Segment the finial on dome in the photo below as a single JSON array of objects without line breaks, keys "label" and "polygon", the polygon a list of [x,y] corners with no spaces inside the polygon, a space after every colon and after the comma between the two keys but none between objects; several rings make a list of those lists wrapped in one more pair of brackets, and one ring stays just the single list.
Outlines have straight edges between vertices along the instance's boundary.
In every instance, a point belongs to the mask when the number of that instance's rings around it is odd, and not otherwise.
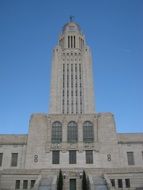
[{"label": "finial on dome", "polygon": [[70,22],[73,22],[74,18],[74,16],[70,16]]}]

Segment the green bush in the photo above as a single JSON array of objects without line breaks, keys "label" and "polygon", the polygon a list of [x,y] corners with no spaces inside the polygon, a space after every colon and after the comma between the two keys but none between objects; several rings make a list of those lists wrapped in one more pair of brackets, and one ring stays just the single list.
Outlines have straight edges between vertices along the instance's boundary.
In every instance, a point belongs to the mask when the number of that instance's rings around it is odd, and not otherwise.
[{"label": "green bush", "polygon": [[85,172],[86,171],[83,171],[82,182],[82,190],[88,190],[88,185],[87,178]]},{"label": "green bush", "polygon": [[60,169],[59,173],[57,186],[57,190],[63,190],[63,178],[62,171]]}]

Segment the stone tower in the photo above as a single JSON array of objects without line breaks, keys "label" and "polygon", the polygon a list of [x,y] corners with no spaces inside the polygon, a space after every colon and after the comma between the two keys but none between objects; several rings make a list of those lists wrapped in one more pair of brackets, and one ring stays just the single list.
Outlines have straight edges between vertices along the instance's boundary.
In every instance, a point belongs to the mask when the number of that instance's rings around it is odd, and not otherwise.
[{"label": "stone tower", "polygon": [[92,62],[91,53],[89,48],[86,44],[85,38],[81,31],[80,26],[71,20],[69,23],[65,24],[60,35],[58,44],[53,51],[52,70],[51,91],[50,114],[85,114],[94,113],[94,94],[93,90],[92,67]]}]

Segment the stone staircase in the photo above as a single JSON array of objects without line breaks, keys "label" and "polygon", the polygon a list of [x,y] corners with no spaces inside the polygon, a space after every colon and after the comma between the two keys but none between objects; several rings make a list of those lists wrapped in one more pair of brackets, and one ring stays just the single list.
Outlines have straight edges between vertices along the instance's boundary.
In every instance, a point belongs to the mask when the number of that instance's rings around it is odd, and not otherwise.
[{"label": "stone staircase", "polygon": [[33,188],[30,190],[56,190],[57,188],[57,176],[47,176],[49,177],[44,176],[44,177],[40,175],[39,175],[38,179],[37,179],[35,184]]},{"label": "stone staircase", "polygon": [[42,178],[40,181],[38,190],[56,190],[56,185],[57,177],[55,176],[48,176],[50,177]]},{"label": "stone staircase", "polygon": [[89,178],[90,190],[108,190],[107,184],[105,179],[104,178],[104,177],[97,176],[95,177],[96,176],[92,177],[94,176],[89,176]]}]

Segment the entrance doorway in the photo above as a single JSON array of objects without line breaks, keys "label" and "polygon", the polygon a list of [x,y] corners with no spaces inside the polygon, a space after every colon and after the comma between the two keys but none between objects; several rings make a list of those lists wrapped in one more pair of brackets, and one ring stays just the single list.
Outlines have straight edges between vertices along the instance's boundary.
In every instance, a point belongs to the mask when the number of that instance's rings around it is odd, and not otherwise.
[{"label": "entrance doorway", "polygon": [[76,190],[76,179],[70,179],[70,190]]}]

